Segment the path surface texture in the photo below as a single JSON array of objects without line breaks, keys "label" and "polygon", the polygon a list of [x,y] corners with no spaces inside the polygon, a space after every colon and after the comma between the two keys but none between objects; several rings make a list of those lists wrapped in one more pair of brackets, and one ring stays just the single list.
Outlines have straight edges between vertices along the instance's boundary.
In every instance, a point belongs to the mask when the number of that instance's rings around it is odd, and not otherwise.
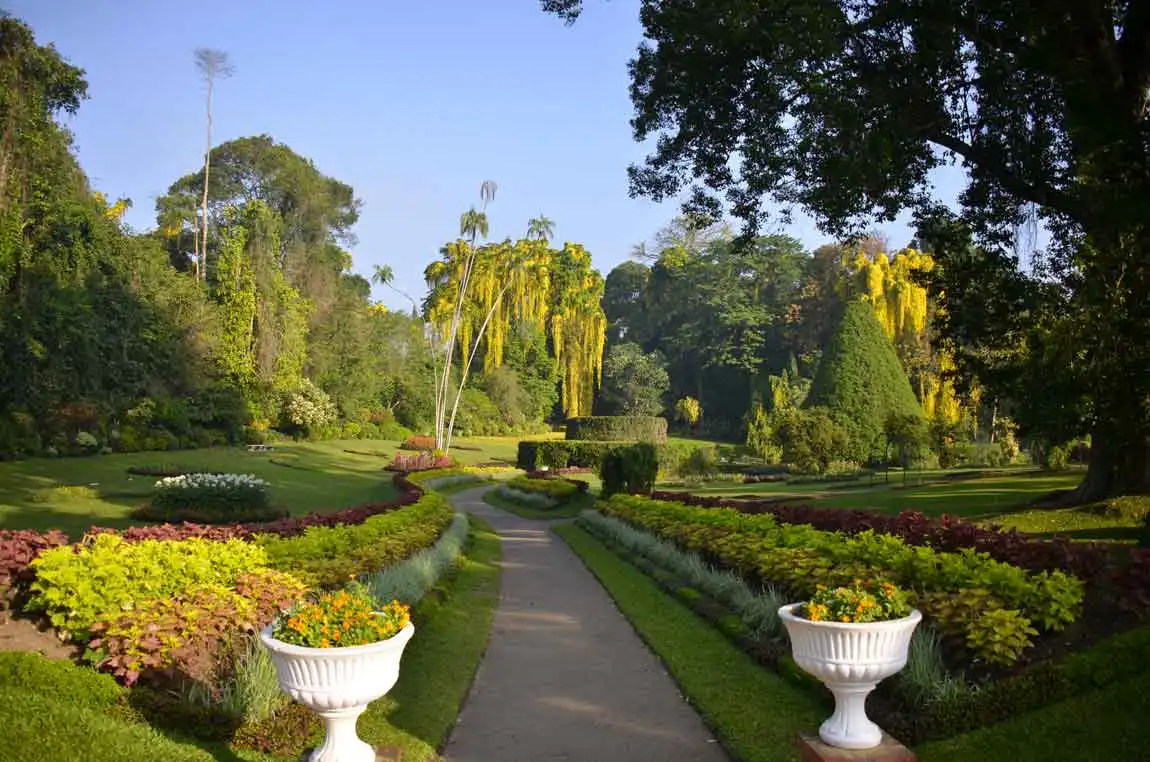
[{"label": "path surface texture", "polygon": [[489,506],[480,499],[484,490],[471,490],[452,498],[458,510],[476,514],[496,527],[503,545],[501,592],[488,650],[445,751],[450,762],[718,762],[729,759],[694,710],[682,700],[676,685],[614,605],[607,593],[562,540],[550,534],[547,522],[522,519]]}]

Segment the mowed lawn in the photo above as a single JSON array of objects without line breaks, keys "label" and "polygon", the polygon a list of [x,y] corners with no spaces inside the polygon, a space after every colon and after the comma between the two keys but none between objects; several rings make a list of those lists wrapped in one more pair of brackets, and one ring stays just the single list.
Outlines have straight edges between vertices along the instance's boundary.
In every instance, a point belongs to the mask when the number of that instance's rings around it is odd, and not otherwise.
[{"label": "mowed lawn", "polygon": [[[329,512],[368,502],[388,500],[396,495],[389,472],[382,471],[398,450],[398,442],[358,440],[276,443],[274,453],[248,453],[245,448],[216,448],[197,450],[121,454],[75,458],[37,458],[0,464],[0,529],[60,529],[76,538],[93,525],[121,528],[136,524],[128,516],[132,508],[147,501],[157,478],[128,474],[129,466],[157,466],[204,471],[253,474],[270,482],[273,501],[298,515],[314,512]],[[461,464],[514,460],[517,439],[487,439],[461,440],[452,454]]]}]

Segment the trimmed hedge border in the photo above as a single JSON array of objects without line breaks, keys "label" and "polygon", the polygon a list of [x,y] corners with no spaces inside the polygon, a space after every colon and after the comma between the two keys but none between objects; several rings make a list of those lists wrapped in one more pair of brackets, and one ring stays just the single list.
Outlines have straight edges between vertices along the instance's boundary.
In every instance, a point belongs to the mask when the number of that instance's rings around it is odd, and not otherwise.
[{"label": "trimmed hedge border", "polygon": [[604,441],[612,442],[631,441],[647,441],[664,444],[667,440],[668,423],[665,418],[650,416],[587,416],[567,419],[565,436],[567,440]]}]

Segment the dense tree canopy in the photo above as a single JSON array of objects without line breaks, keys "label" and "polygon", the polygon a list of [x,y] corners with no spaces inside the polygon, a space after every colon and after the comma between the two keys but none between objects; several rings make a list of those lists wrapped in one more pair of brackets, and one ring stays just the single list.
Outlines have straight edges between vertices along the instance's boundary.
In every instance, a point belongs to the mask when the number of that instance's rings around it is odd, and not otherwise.
[{"label": "dense tree canopy", "polygon": [[[1044,263],[1064,289],[1062,307],[1074,319],[1059,335],[1083,355],[1074,374],[1079,391],[1092,401],[1085,421],[1094,431],[1094,450],[1082,497],[1150,490],[1150,269],[1150,229],[1144,212],[1150,201],[1150,146],[1147,107],[1150,96],[1150,8],[1135,0],[940,2],[822,0],[800,3],[744,0],[717,5],[699,0],[645,0],[640,14],[645,36],[631,67],[636,138],[658,137],[655,152],[630,172],[632,191],[660,201],[692,187],[689,207],[712,215],[726,205],[753,228],[763,219],[763,198],[804,207],[829,230],[844,232],[914,209],[927,229],[953,216],[984,247],[1001,253],[1014,247],[1019,226],[1037,219],[1054,235]],[[931,170],[960,161],[970,178],[956,213],[940,205],[930,186]],[[584,5],[580,0],[542,0],[544,9],[573,21]],[[933,252],[945,262],[950,252],[936,245]]]}]

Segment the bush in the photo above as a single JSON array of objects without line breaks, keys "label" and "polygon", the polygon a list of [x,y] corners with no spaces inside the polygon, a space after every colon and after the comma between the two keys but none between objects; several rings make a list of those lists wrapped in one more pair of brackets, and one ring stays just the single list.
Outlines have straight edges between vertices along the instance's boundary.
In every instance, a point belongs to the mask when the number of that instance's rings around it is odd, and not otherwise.
[{"label": "bush", "polygon": [[313,430],[334,424],[337,416],[336,406],[325,392],[305,377],[299,388],[285,395],[283,403],[283,415],[287,428],[298,433],[310,434]]},{"label": "bush", "polygon": [[891,415],[922,417],[922,411],[895,350],[869,304],[860,299],[848,304],[841,320],[825,349],[805,404],[807,408],[826,407],[831,418],[846,432],[846,450],[835,457],[864,463],[885,458],[887,446],[884,428]]},{"label": "bush", "polygon": [[54,530],[45,534],[27,530],[8,531],[0,529],[0,613],[11,606],[34,578],[34,574],[30,567],[31,562],[44,551],[67,544],[67,537],[61,532]]},{"label": "bush", "polygon": [[809,408],[811,409],[790,411],[783,419],[780,429],[783,446],[783,459],[796,473],[815,474],[824,474],[832,462],[845,460],[848,452],[848,439],[845,429],[835,422],[826,408]]},{"label": "bush", "polygon": [[146,599],[178,596],[194,586],[216,584],[230,586],[243,574],[266,566],[268,558],[262,547],[238,540],[215,542],[198,539],[174,541],[145,541],[132,544],[113,534],[99,534],[76,546],[57,547],[43,552],[30,565],[36,577],[30,586],[29,610],[44,612],[55,627],[65,635],[85,633],[96,621],[114,616]]},{"label": "bush", "polygon": [[713,478],[720,472],[717,456],[717,449],[713,446],[696,447],[684,457],[680,459],[675,468],[675,472],[680,476],[689,479],[699,479],[703,480]]},{"label": "bush", "polygon": [[399,447],[404,450],[423,452],[431,452],[437,450],[435,437],[430,436],[412,436],[405,439]]},{"label": "bush", "polygon": [[213,687],[226,650],[238,636],[257,632],[271,622],[278,612],[304,597],[308,589],[295,578],[281,572],[259,570],[237,577],[234,588],[219,584],[196,585],[170,597],[157,597],[139,601],[131,610],[92,625],[91,632],[95,637],[89,644],[90,658],[129,685],[144,677],[158,675],[179,676]]},{"label": "bush", "polygon": [[994,663],[1012,662],[1029,643],[1036,630],[1060,631],[1079,617],[1085,589],[1081,580],[1058,571],[1035,574],[969,551],[950,553],[908,545],[898,538],[868,531],[849,537],[801,525],[780,526],[771,515],[748,515],[729,510],[710,510],[632,496],[617,496],[600,504],[601,511],[653,532],[681,546],[714,557],[745,576],[780,585],[796,596],[807,597],[820,585],[837,586],[859,579],[887,581],[918,593],[917,606],[943,631],[963,637],[968,648],[977,656]]},{"label": "bush", "polygon": [[372,516],[358,525],[312,526],[299,536],[287,538],[270,535],[258,535],[256,541],[266,552],[269,566],[290,573],[310,585],[328,587],[341,585],[354,576],[390,566],[433,544],[452,519],[453,509],[444,496],[428,492],[412,505],[400,510]]},{"label": "bush", "polygon": [[1066,444],[1049,446],[1044,453],[1042,464],[1043,468],[1049,470],[1064,470],[1069,466],[1071,453],[1070,446]]},{"label": "bush", "polygon": [[600,469],[600,476],[603,484],[602,493],[605,498],[623,491],[634,494],[651,492],[658,474],[658,459],[655,446],[649,443],[639,443],[613,449],[604,456]]},{"label": "bush", "polygon": [[517,477],[506,482],[507,487],[524,492],[545,495],[557,501],[568,501],[582,491],[578,485],[570,481],[559,479],[546,479],[523,477]]},{"label": "bush", "polygon": [[415,455],[406,456],[397,452],[392,462],[387,466],[388,470],[403,472],[414,472],[438,469],[450,468],[454,465],[454,461],[446,455],[429,452],[420,452]]},{"label": "bush", "polygon": [[277,509],[271,505],[267,482],[252,475],[194,473],[163,478],[156,483],[156,493],[149,504],[135,511],[132,516],[139,519],[163,522],[177,522],[182,521],[211,524],[222,524],[274,520],[288,516],[286,509]]},{"label": "bush", "polygon": [[666,418],[651,416],[590,416],[569,419],[566,424],[566,440],[625,442],[633,442],[637,441],[662,443],[667,441],[668,424]]}]

